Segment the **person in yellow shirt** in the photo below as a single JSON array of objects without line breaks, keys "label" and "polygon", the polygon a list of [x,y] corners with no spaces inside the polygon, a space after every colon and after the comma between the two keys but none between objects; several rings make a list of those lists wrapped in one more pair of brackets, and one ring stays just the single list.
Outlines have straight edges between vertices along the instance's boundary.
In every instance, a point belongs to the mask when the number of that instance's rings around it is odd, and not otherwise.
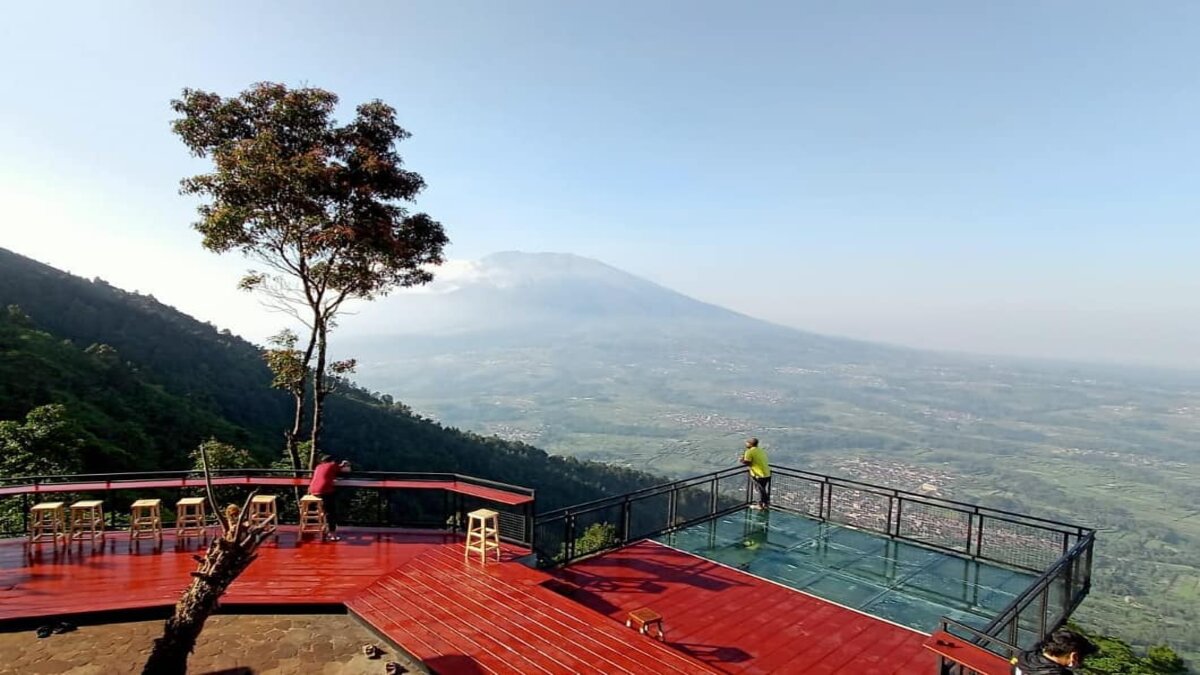
[{"label": "person in yellow shirt", "polygon": [[751,437],[746,443],[746,449],[741,458],[741,464],[748,466],[750,474],[757,486],[759,497],[757,508],[765,509],[769,507],[770,499],[770,483],[771,473],[766,452],[759,445],[759,440]]}]

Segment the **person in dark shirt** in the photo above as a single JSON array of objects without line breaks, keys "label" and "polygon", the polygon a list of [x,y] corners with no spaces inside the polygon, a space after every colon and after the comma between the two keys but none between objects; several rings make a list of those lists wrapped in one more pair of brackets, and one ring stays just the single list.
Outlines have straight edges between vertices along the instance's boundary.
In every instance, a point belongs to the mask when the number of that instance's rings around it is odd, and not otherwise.
[{"label": "person in dark shirt", "polygon": [[340,539],[336,534],[337,530],[336,479],[340,474],[350,470],[350,463],[345,460],[336,463],[331,456],[323,454],[318,465],[314,468],[308,493],[322,498],[326,521],[327,538],[331,541],[336,541]]},{"label": "person in dark shirt", "polygon": [[1020,653],[1014,660],[1014,675],[1070,675],[1072,669],[1080,667],[1086,657],[1098,651],[1097,647],[1085,637],[1069,630],[1057,630],[1033,650]]}]

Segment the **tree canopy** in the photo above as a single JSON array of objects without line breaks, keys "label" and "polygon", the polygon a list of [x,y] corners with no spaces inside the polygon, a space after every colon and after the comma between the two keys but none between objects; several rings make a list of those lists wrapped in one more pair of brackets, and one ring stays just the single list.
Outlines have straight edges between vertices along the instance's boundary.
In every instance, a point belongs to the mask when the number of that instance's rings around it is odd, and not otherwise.
[{"label": "tree canopy", "polygon": [[411,135],[397,124],[395,109],[377,99],[357,106],[353,120],[340,126],[333,117],[339,97],[320,88],[292,88],[276,83],[258,83],[234,98],[189,88],[170,105],[180,116],[171,126],[195,156],[213,159],[213,171],[182,180],[182,192],[204,198],[195,227],[203,236],[203,246],[217,253],[239,251],[264,266],[245,275],[239,286],[264,293],[271,305],[303,322],[310,332],[301,348],[288,344],[267,355],[273,367],[283,364],[289,371],[277,374],[277,385],[291,393],[295,404],[294,425],[285,432],[288,453],[299,468],[298,447],[310,363],[313,387],[310,467],[318,451],[324,399],[335,376],[352,370],[353,362],[326,363],[327,339],[346,300],[371,299],[396,288],[425,284],[433,279],[430,267],[441,263],[448,239],[441,224],[425,213],[411,213],[407,207],[426,186],[421,175],[405,169],[395,146]]}]

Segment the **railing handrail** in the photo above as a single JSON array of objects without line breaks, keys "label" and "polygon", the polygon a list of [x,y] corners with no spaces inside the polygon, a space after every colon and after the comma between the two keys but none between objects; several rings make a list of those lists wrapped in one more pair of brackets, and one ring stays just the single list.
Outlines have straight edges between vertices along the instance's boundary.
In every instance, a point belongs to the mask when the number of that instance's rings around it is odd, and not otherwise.
[{"label": "railing handrail", "polygon": [[1005,608],[999,611],[995,617],[982,631],[992,637],[996,637],[991,633],[1004,625],[1010,616],[1014,619],[1019,619],[1020,613],[1029,603],[1034,596],[1048,588],[1066,565],[1073,564],[1094,542],[1095,534],[1090,532],[1085,535],[1053,564],[1046,569],[1040,576],[1021,593],[1014,598]]},{"label": "railing handrail", "polygon": [[971,512],[987,515],[997,514],[1002,516],[1013,517],[1063,528],[1072,528],[1068,533],[1081,537],[1088,533],[1093,533],[1094,529],[1078,525],[966,502],[922,494],[901,489],[882,486],[846,478],[837,477],[784,466],[773,466],[771,471],[807,479],[846,484],[867,489],[883,496],[899,496],[933,505],[959,507],[967,509]]},{"label": "railing handrail", "polygon": [[[0,478],[0,484],[9,487],[26,485],[30,486],[101,482],[118,485],[123,482],[130,482],[155,478],[198,478],[204,475],[203,469],[78,474],[51,474]],[[448,482],[457,481],[533,496],[535,489],[468,475],[444,472],[418,472],[362,471],[354,470],[347,475],[357,479],[394,480],[424,480]],[[267,477],[271,476],[300,477],[310,476],[312,472],[307,469],[249,468],[214,469],[209,472],[214,476],[225,477]]]},{"label": "railing handrail", "polygon": [[719,470],[696,476],[666,482],[643,488],[616,496],[606,497],[548,511],[538,515],[538,523],[562,518],[574,514],[578,514],[621,503],[625,501],[685,487],[690,483],[699,483],[726,476],[746,471],[745,467],[733,467]]}]

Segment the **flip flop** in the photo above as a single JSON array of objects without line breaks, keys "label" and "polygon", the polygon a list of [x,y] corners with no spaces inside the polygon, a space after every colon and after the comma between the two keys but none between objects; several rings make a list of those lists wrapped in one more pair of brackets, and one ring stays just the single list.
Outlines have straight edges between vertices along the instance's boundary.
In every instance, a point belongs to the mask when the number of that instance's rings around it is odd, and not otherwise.
[{"label": "flip flop", "polygon": [[392,661],[385,664],[385,672],[389,675],[394,675],[407,672],[408,671],[397,662]]},{"label": "flip flop", "polygon": [[54,626],[53,631],[56,634],[61,634],[71,632],[77,630],[77,628],[74,624],[67,622],[63,621]]},{"label": "flip flop", "polygon": [[369,659],[378,659],[381,653],[380,649],[376,645],[366,644],[362,646],[362,653]]},{"label": "flip flop", "polygon": [[51,637],[50,636],[52,633],[52,627],[48,625],[37,627],[36,634],[39,639]]}]

